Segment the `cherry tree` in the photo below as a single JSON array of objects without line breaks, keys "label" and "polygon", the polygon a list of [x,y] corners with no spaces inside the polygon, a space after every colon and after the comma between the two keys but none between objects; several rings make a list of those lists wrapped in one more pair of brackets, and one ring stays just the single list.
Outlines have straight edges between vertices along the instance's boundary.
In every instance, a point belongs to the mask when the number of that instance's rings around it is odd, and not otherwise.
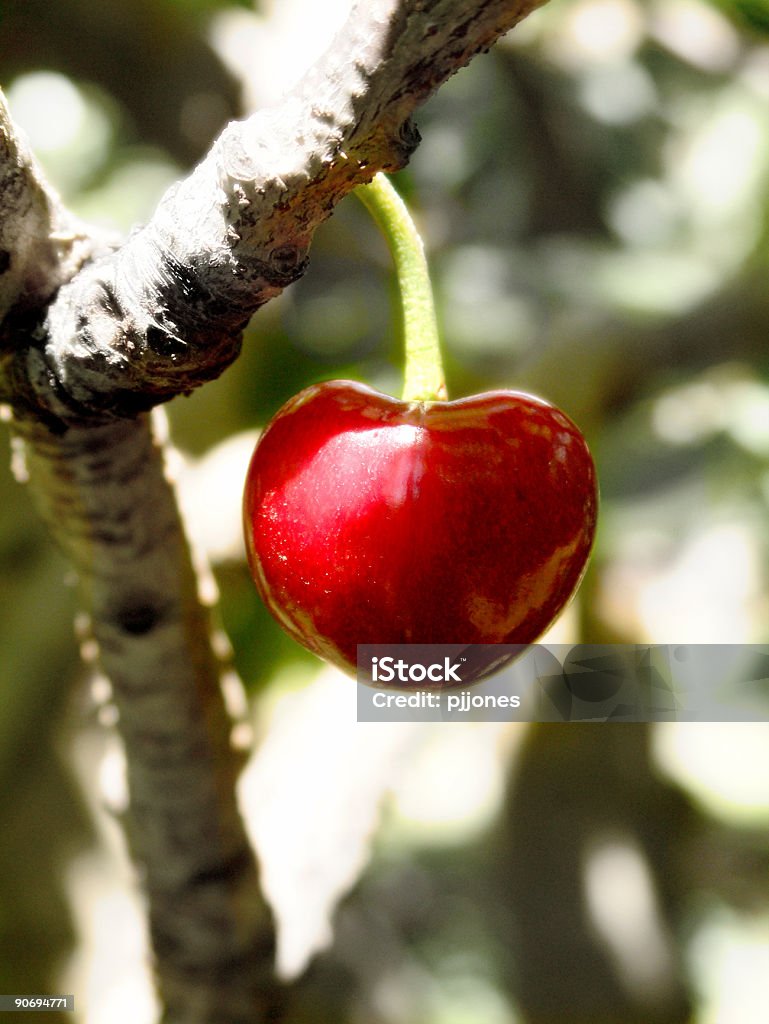
[{"label": "cherry tree", "polygon": [[274,930],[234,793],[242,759],[231,747],[232,722],[222,695],[220,658],[211,639],[210,610],[200,596],[200,578],[164,462],[165,441],[153,428],[152,409],[217,377],[238,356],[243,329],[256,310],[304,273],[314,232],[345,195],[380,171],[402,168],[420,140],[411,114],[450,76],[538,5],[537,0],[360,0],[328,51],[277,104],[227,126],[196,170],[169,190],[146,225],[118,243],[80,222],[59,202],[15,128],[5,105],[0,106],[0,398],[11,410],[12,424],[41,515],[77,571],[100,669],[110,684],[127,758],[130,807],[125,823],[130,850],[146,893],[158,985],[167,1021],[193,1024],[283,1020],[283,991],[273,972]]}]

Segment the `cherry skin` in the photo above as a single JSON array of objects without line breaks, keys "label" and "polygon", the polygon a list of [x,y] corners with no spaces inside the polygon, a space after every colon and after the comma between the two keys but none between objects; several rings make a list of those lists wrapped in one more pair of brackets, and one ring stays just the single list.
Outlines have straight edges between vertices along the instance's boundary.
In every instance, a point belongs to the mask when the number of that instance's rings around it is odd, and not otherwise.
[{"label": "cherry skin", "polygon": [[249,566],[264,602],[288,633],[311,651],[350,672],[355,672],[357,644],[529,644],[539,637],[568,602],[583,575],[594,537],[597,509],[597,483],[592,457],[578,428],[556,407],[523,393],[496,391],[448,402],[407,403],[351,381],[330,381],[309,387],[287,402],[271,421],[257,445],[248,470],[244,498],[244,525]]}]

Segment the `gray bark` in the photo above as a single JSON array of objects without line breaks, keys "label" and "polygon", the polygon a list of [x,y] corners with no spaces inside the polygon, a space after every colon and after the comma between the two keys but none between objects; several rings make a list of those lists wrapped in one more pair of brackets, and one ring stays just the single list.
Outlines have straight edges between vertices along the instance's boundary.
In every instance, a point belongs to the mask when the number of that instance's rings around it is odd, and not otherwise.
[{"label": "gray bark", "polygon": [[401,168],[419,140],[409,116],[445,79],[537,5],[537,0],[366,0],[358,4],[330,50],[280,105],[228,126],[194,173],[168,191],[148,225],[112,249],[69,217],[45,184],[0,103],[0,399],[10,404],[41,513],[79,571],[103,671],[111,683],[128,761],[130,794],[129,841],[148,899],[157,974],[168,1021],[196,1024],[280,1019],[278,987],[272,977],[272,928],[233,794],[237,770],[206,610],[198,599],[196,579],[161,448],[153,439],[148,409],[217,376],[238,354],[242,329],[255,310],[303,273],[314,231],[344,195],[379,170]]}]

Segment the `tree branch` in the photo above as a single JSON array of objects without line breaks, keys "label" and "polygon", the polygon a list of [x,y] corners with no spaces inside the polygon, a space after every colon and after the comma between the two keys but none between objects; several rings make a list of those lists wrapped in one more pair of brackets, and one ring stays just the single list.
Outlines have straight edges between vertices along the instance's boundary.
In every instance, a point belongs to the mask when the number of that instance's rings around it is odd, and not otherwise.
[{"label": "tree branch", "polygon": [[167,193],[150,223],[112,253],[64,214],[0,111],[0,398],[10,403],[27,455],[30,478],[44,517],[78,569],[88,601],[102,669],[111,682],[127,756],[131,801],[129,839],[149,896],[151,928],[167,1022],[234,1024],[278,1019],[279,988],[272,978],[272,930],[233,795],[237,768],[206,611],[197,596],[195,575],[173,494],[145,410],[218,375],[238,354],[242,331],[252,312],[303,273],[313,232],[345,194],[380,170],[402,167],[419,140],[409,115],[439,84],[539,3],[534,0],[361,0],[329,52],[281,104],[228,127],[193,174]]},{"label": "tree branch", "polygon": [[11,121],[4,96],[0,90],[0,329],[0,350],[7,345],[14,313],[43,306],[61,283],[72,278],[87,257],[93,256],[94,240],[62,207],[57,197],[45,182],[42,175]]},{"label": "tree branch", "polygon": [[110,682],[127,759],[130,807],[125,823],[133,859],[139,865],[149,902],[150,928],[159,984],[165,1001],[168,1022],[242,1022],[269,1019],[279,995],[272,976],[273,932],[270,915],[261,897],[255,865],[236,806],[235,782],[241,766],[230,741],[231,724],[219,686],[220,666],[212,649],[209,616],[198,595],[197,581],[171,486],[164,471],[162,449],[153,441],[145,417],[86,428],[71,428],[61,437],[28,419],[16,425],[25,443],[27,468],[47,523],[73,562],[85,589],[101,670]]},{"label": "tree branch", "polygon": [[329,52],[279,105],[228,126],[193,174],[167,192],[150,223],[116,252],[86,269],[60,291],[48,314],[45,345],[33,345],[20,355],[24,365],[15,369],[16,400],[65,423],[135,414],[219,375],[239,353],[242,330],[255,310],[303,274],[313,233],[345,194],[380,170],[403,167],[419,138],[408,117],[437,86],[538,4],[538,0],[369,0],[358,4]]}]

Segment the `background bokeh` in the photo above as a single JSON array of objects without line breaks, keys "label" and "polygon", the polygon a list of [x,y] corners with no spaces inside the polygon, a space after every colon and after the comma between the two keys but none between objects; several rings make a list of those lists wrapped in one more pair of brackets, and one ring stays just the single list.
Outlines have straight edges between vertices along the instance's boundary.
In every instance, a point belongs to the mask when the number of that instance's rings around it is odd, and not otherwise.
[{"label": "background bokeh", "polygon": [[[213,563],[233,665],[248,690],[260,751],[244,778],[243,804],[280,925],[281,970],[295,977],[324,945],[298,986],[293,1021],[389,1024],[763,1024],[769,957],[769,725],[667,724],[656,726],[355,725],[351,689],[282,634],[263,609],[245,569],[240,531],[240,488],[256,433],[287,398],[311,381],[348,375],[398,393],[401,344],[389,257],[362,207],[351,196],[317,233],[307,275],[253,318],[240,360],[219,379],[165,409],[179,454],[174,463],[193,536]],[[761,0],[554,0],[444,86],[416,117],[424,141],[396,183],[412,204],[429,248],[453,396],[497,386],[531,390],[559,404],[588,435],[602,482],[602,515],[595,555],[579,595],[550,635],[561,642],[769,643],[769,7]],[[35,517],[6,425],[8,453],[0,469],[0,992],[76,991],[80,1023],[148,1022],[154,1013],[141,911],[111,809],[123,806],[121,759],[103,684],[78,658],[75,581]],[[287,0],[254,6],[209,0],[0,1],[0,83],[50,178],[82,217],[121,234],[148,218],[162,191],[197,161],[226,120],[275,99],[326,44],[348,5]]]}]

